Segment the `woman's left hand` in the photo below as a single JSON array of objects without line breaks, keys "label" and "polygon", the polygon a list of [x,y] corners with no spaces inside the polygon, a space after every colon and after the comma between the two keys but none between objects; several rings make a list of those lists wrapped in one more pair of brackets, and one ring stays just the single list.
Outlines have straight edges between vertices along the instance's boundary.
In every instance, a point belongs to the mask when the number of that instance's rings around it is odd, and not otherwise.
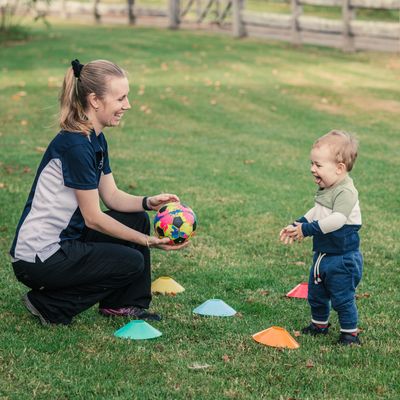
[{"label": "woman's left hand", "polygon": [[152,248],[156,248],[161,249],[165,251],[174,251],[179,250],[188,246],[189,245],[189,241],[187,241],[181,244],[171,244],[171,242],[169,238],[158,238],[154,236],[149,236],[147,240],[147,247]]},{"label": "woman's left hand", "polygon": [[148,205],[152,210],[156,210],[156,211],[164,205],[173,202],[180,202],[179,198],[177,195],[173,194],[160,194],[154,196],[148,197],[147,201]]}]

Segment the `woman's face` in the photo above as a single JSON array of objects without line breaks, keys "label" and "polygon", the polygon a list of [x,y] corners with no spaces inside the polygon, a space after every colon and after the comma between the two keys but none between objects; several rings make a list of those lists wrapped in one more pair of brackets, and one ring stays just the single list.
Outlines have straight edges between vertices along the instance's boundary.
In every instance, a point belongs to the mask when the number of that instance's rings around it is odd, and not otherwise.
[{"label": "woman's face", "polygon": [[126,77],[121,78],[111,78],[108,83],[108,90],[103,99],[100,99],[98,103],[99,107],[95,115],[96,118],[101,128],[108,127],[118,126],[125,111],[131,108],[128,98],[129,88],[129,83]]}]

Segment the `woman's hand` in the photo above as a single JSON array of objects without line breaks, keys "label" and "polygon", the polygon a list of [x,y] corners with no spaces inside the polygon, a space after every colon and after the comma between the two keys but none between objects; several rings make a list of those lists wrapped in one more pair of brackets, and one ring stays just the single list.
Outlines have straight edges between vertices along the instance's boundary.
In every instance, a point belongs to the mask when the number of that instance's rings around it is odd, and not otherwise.
[{"label": "woman's hand", "polygon": [[177,245],[171,245],[170,243],[170,239],[168,238],[163,238],[161,239],[154,236],[149,236],[147,240],[147,247],[152,248],[156,248],[161,249],[167,251],[172,251],[179,250],[189,245],[189,243],[187,240],[185,243]]},{"label": "woman's hand", "polygon": [[147,198],[147,201],[149,208],[156,211],[164,205],[173,202],[180,202],[179,197],[174,194],[160,194],[158,195],[152,196]]}]

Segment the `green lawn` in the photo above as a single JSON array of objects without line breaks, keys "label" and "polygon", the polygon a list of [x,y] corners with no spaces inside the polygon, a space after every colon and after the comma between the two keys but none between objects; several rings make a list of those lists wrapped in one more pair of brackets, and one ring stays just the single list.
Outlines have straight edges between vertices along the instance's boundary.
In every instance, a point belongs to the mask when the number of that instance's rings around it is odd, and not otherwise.
[{"label": "green lawn", "polygon": [[[294,49],[287,44],[177,31],[106,26],[64,25],[55,21],[49,31],[36,27],[29,41],[0,46],[0,233],[0,399],[318,399],[399,399],[400,337],[398,327],[400,311],[399,179],[400,67],[399,56],[373,53],[345,54],[335,50],[312,47]],[[83,62],[99,58],[111,59],[129,71],[133,108],[124,118],[120,128],[106,131],[115,179],[121,188],[139,194],[153,194],[164,191],[175,192],[196,211],[199,220],[198,233],[189,249],[176,253],[153,252],[153,278],[169,274],[187,290],[175,297],[155,296],[152,309],[162,312],[164,321],[152,324],[164,334],[153,341],[130,341],[114,338],[112,333],[129,320],[106,320],[97,314],[95,307],[76,318],[72,326],[44,328],[26,312],[19,299],[26,289],[14,279],[7,253],[42,152],[57,130],[56,122],[58,87],[71,59],[78,58]],[[285,293],[307,278],[311,255],[311,241],[290,247],[281,246],[277,238],[280,228],[310,208],[316,188],[309,173],[309,150],[313,140],[334,127],[356,133],[361,142],[360,155],[352,175],[359,190],[364,224],[361,233],[365,263],[364,276],[358,291],[362,348],[341,348],[334,344],[339,332],[336,315],[332,317],[332,330],[326,338],[297,337],[300,349],[282,351],[255,343],[250,335],[274,325],[286,328],[292,335],[310,321],[307,301],[283,298]],[[235,317],[221,319],[194,316],[191,310],[209,298],[221,298],[240,313]]]}]

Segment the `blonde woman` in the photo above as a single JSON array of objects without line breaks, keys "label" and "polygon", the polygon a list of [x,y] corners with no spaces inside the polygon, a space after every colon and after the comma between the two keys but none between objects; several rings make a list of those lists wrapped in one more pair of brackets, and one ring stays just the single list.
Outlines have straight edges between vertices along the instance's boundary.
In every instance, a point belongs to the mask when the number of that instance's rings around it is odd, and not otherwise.
[{"label": "blonde woman", "polygon": [[[162,194],[148,197],[134,196],[122,191],[116,186],[110,166],[107,143],[102,130],[106,127],[118,126],[125,112],[131,108],[128,98],[129,84],[124,71],[118,66],[108,61],[98,60],[83,65],[75,59],[65,75],[60,98],[60,131],[49,145],[39,166],[34,182],[17,228],[11,251],[13,267],[17,279],[31,289],[23,298],[26,308],[44,324],[70,324],[74,316],[99,302],[99,312],[105,316],[123,316],[142,319],[159,320],[159,315],[148,311],[151,300],[151,289],[150,248],[154,247],[166,250],[178,250],[187,245],[171,246],[167,244],[169,240],[149,236],[150,226],[147,210],[156,210],[168,202],[178,202],[179,198],[173,194]],[[100,207],[100,198],[110,210],[103,213]]]}]

